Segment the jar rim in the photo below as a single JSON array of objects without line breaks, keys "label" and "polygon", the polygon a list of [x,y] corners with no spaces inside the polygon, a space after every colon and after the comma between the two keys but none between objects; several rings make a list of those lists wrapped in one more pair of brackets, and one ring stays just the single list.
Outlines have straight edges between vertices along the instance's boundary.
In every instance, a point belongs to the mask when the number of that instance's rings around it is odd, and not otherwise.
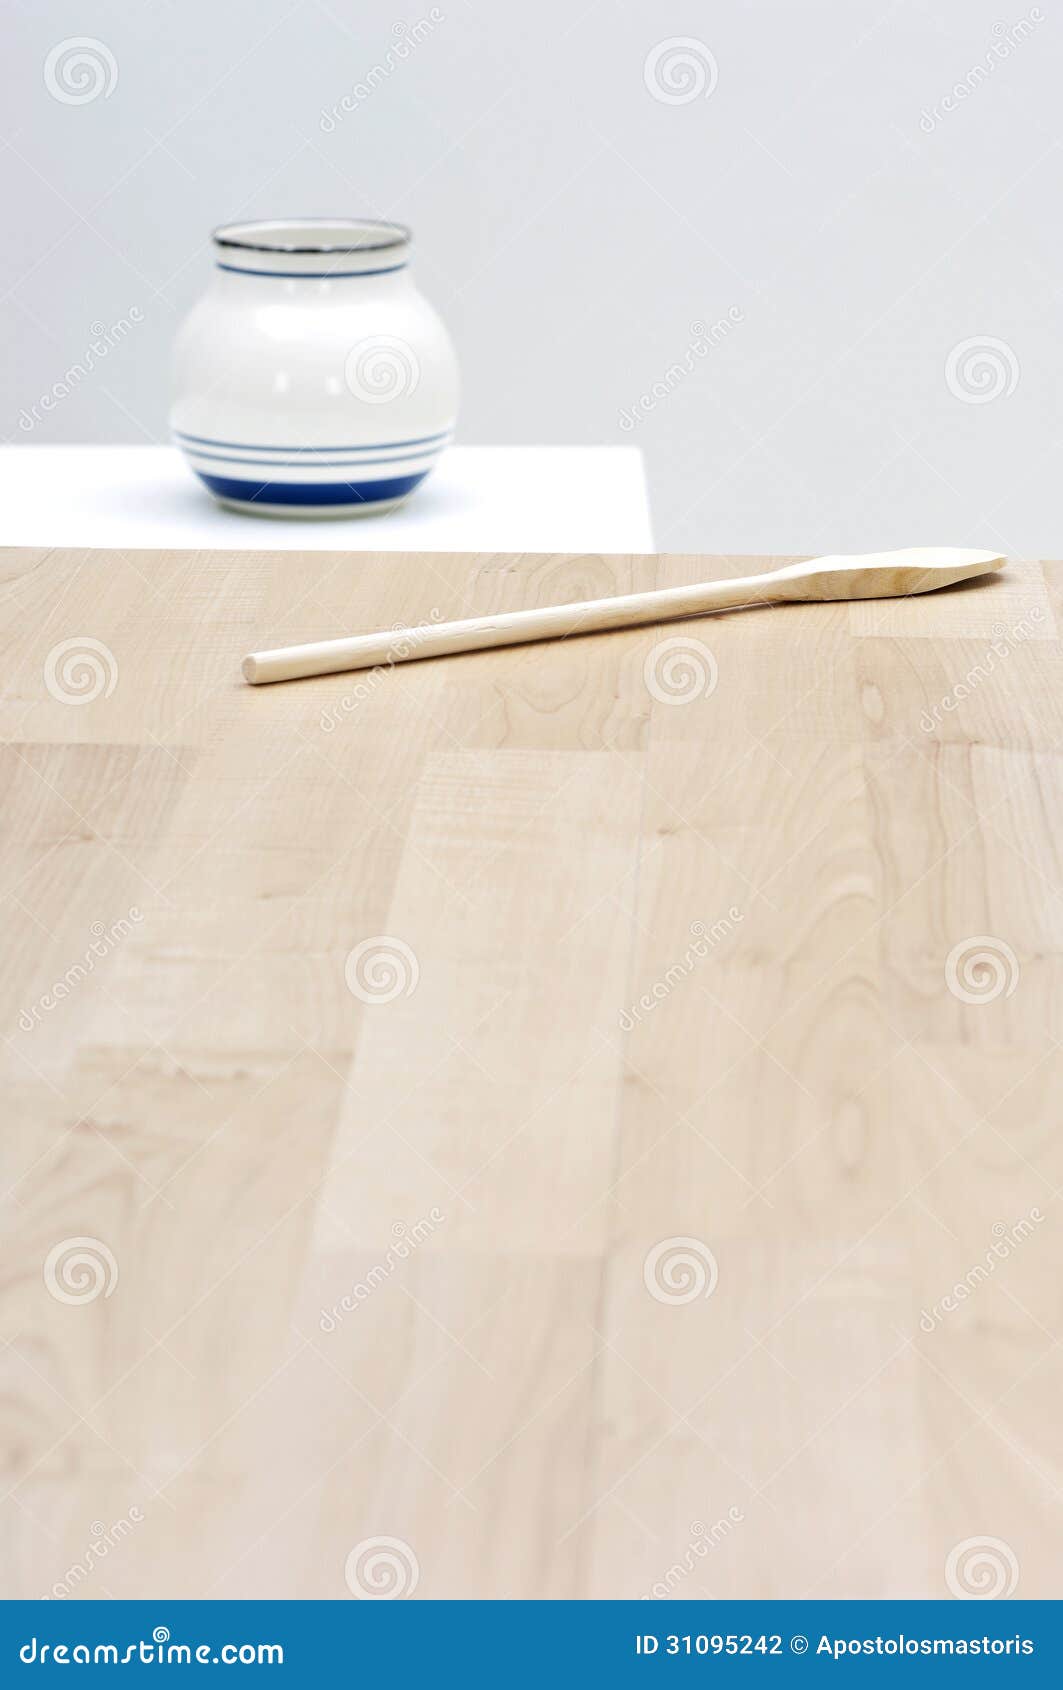
[{"label": "jar rim", "polygon": [[[392,249],[410,243],[412,233],[406,226],[389,221],[357,218],[300,217],[288,219],[274,219],[222,225],[212,231],[212,238],[216,246],[257,252],[316,255],[365,253]],[[319,238],[310,238],[316,229]]]}]

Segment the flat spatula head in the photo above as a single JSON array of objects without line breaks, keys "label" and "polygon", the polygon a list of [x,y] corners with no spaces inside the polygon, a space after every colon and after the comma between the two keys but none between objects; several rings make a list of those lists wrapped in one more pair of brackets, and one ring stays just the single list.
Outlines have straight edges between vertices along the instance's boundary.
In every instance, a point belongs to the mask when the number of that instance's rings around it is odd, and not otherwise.
[{"label": "flat spatula head", "polygon": [[808,565],[795,565],[779,573],[790,578],[785,597],[830,600],[903,596],[930,591],[992,572],[1004,565],[1005,557],[994,552],[960,548],[913,548],[890,552],[820,558]]}]

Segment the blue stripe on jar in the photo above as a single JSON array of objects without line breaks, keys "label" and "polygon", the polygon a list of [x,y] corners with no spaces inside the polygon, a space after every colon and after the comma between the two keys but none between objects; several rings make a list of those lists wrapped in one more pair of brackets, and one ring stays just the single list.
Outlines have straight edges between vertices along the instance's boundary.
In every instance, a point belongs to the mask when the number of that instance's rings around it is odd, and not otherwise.
[{"label": "blue stripe on jar", "polygon": [[331,505],[384,503],[405,497],[425,478],[427,471],[401,477],[362,482],[299,483],[272,481],[257,482],[213,475],[197,469],[195,473],[212,494],[220,498],[247,503],[261,503],[265,505]]},{"label": "blue stripe on jar", "polygon": [[453,424],[430,435],[363,445],[338,445],[334,446],[304,445],[280,446],[238,442],[190,434],[174,428],[173,435],[179,442],[203,445],[243,452],[279,453],[293,457],[299,455],[348,453],[354,455],[430,444],[447,440],[453,432]]},{"label": "blue stripe on jar", "polygon": [[359,469],[385,464],[422,460],[438,456],[440,448],[423,448],[414,451],[393,453],[381,458],[315,460],[294,452],[286,458],[272,459],[259,456],[247,456],[232,452],[214,452],[198,447],[187,446],[183,448],[190,457],[209,462],[219,462],[233,464],[250,464],[282,470],[341,470],[349,466]]},{"label": "blue stripe on jar", "polygon": [[356,271],[331,271],[317,272],[283,271],[256,269],[219,262],[214,266],[220,270],[243,275],[291,280],[313,279],[328,280],[363,278],[393,273],[405,269],[407,265],[403,264]]}]

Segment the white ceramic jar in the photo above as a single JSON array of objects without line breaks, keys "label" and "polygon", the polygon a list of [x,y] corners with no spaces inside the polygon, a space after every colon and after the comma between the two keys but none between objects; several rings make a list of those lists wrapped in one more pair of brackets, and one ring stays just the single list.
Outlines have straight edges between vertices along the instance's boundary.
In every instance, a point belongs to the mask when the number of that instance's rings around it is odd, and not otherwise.
[{"label": "white ceramic jar", "polygon": [[303,219],[229,225],[214,232],[217,264],[213,280],[180,329],[176,350],[172,433],[199,479],[220,502],[244,512],[272,515],[327,516],[379,513],[404,500],[433,467],[453,433],[458,397],[457,360],[442,322],[414,285],[409,267],[410,235],[402,226],[366,221]]}]

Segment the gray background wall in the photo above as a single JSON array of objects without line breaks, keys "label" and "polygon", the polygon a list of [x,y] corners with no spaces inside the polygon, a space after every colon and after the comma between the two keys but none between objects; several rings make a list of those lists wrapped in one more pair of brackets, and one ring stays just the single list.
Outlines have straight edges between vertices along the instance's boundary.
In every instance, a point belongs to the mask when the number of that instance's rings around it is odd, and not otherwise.
[{"label": "gray background wall", "polygon": [[[682,0],[442,0],[435,12],[421,0],[144,0],[8,1],[3,128],[6,218],[0,261],[5,348],[3,433],[12,442],[164,440],[168,350],[177,322],[208,276],[210,226],[237,217],[331,213],[394,216],[414,226],[420,283],[448,319],[464,364],[462,438],[469,442],[639,443],[648,457],[657,539],[663,549],[823,550],[948,541],[1060,556],[1063,546],[1054,492],[1060,481],[1061,32],[1057,9],[991,0],[824,0],[708,5]],[[73,36],[102,42],[100,93],[79,103],[57,97],[48,53]],[[38,402],[92,341],[135,309],[142,316],[50,412]],[[668,85],[669,39],[692,38],[691,80]],[[732,313],[729,332],[702,357],[697,333]],[[421,41],[401,59],[393,44],[422,19]],[[356,109],[321,122],[347,96]],[[354,93],[381,66],[368,98]]]}]

